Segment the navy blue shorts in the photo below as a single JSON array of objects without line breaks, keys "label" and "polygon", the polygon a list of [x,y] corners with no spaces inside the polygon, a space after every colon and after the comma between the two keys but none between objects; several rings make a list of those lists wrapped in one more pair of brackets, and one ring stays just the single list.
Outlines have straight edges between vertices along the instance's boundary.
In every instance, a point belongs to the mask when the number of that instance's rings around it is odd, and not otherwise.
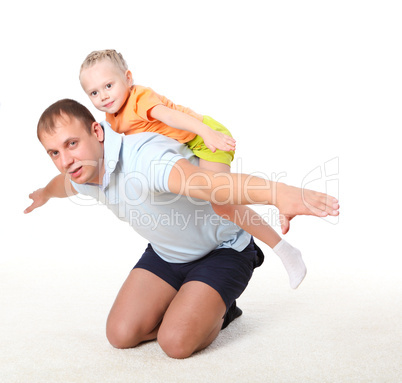
[{"label": "navy blue shorts", "polygon": [[260,266],[264,259],[264,255],[251,238],[250,244],[243,251],[239,252],[230,248],[223,248],[214,250],[199,260],[187,263],[169,263],[160,258],[155,252],[150,244],[134,268],[139,268],[147,270],[158,276],[178,291],[184,283],[192,281],[200,281],[214,288],[221,296],[228,309],[236,299],[240,296],[247,286],[255,268]]}]

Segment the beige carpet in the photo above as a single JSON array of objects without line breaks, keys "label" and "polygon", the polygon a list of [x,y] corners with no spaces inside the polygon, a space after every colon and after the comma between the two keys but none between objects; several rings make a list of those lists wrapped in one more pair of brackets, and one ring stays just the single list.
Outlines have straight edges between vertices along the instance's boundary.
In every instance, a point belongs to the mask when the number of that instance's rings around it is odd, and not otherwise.
[{"label": "beige carpet", "polygon": [[[129,269],[130,257],[100,257],[96,264],[96,253],[82,257],[71,251],[67,243],[59,248],[48,249],[39,254],[4,258],[1,263],[0,280],[0,302],[1,306],[0,327],[0,381],[5,383],[30,382],[62,383],[167,382],[350,382],[388,382],[397,383],[402,381],[401,363],[402,347],[401,320],[402,316],[400,279],[396,273],[381,273],[373,267],[359,270],[358,266],[346,267],[345,259],[322,263],[310,259],[308,276],[299,290],[293,291],[288,287],[286,277],[278,261],[267,250],[267,261],[255,274],[250,285],[238,302],[245,314],[224,330],[210,347],[186,360],[173,360],[164,355],[156,342],[151,342],[131,350],[115,350],[107,342],[104,329],[107,313],[119,288]],[[24,248],[26,243],[15,243],[15,249]]]},{"label": "beige carpet", "polygon": [[[0,227],[0,383],[195,383],[199,382],[240,383],[402,383],[402,263],[400,239],[401,149],[395,133],[401,129],[402,80],[401,73],[401,7],[399,1],[257,1],[253,2],[205,1],[199,4],[182,1],[113,1],[73,1],[61,10],[56,3],[23,0],[3,2],[0,29],[2,45],[0,100],[2,205]],[[236,168],[243,172],[263,172],[269,178],[322,191],[333,191],[340,198],[342,215],[337,226],[302,217],[294,222],[288,239],[302,250],[308,269],[307,278],[298,291],[291,291],[278,260],[270,252],[238,303],[245,313],[225,330],[210,347],[187,360],[172,360],[165,356],[155,341],[132,350],[116,351],[107,342],[104,331],[106,316],[121,284],[146,244],[132,230],[99,206],[82,207],[56,199],[28,217],[21,213],[29,205],[28,194],[47,183],[57,172],[36,139],[35,125],[42,111],[57,99],[71,97],[89,106],[99,121],[104,115],[94,109],[78,84],[78,70],[84,57],[94,49],[114,48],[123,53],[137,82],[201,113],[209,114],[229,127],[237,141]],[[127,17],[116,25],[115,15],[123,12]],[[339,170],[328,167],[339,159]]]}]

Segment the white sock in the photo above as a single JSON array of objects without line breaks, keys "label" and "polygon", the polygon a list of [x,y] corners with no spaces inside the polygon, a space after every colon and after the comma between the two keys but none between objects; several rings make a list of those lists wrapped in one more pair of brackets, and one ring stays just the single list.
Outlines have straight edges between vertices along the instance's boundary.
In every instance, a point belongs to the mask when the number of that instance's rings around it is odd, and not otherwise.
[{"label": "white sock", "polygon": [[300,285],[304,278],[306,274],[307,270],[302,258],[301,252],[295,248],[283,239],[272,249],[278,255],[282,262],[289,276],[289,281],[291,289],[296,289]]}]

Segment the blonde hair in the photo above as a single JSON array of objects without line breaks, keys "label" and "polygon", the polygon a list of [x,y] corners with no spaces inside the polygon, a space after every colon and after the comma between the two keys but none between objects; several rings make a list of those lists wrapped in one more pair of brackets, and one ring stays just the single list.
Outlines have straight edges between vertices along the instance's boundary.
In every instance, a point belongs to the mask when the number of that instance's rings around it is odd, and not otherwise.
[{"label": "blonde hair", "polygon": [[128,66],[121,53],[116,52],[115,50],[110,49],[106,50],[95,51],[91,52],[86,58],[82,64],[80,70],[80,76],[82,71],[82,70],[92,66],[98,62],[107,59],[111,61],[115,66],[121,70],[124,75],[128,69]]}]

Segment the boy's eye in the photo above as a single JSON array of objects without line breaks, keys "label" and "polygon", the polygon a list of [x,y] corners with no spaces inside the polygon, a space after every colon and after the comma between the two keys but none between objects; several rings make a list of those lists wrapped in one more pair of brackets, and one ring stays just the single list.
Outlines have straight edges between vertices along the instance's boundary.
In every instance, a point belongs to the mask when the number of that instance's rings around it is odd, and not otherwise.
[{"label": "boy's eye", "polygon": [[93,91],[92,93],[91,91],[91,96],[95,96],[99,93],[97,91]]},{"label": "boy's eye", "polygon": [[112,86],[112,84],[107,84],[106,87],[108,89],[110,89]]}]

